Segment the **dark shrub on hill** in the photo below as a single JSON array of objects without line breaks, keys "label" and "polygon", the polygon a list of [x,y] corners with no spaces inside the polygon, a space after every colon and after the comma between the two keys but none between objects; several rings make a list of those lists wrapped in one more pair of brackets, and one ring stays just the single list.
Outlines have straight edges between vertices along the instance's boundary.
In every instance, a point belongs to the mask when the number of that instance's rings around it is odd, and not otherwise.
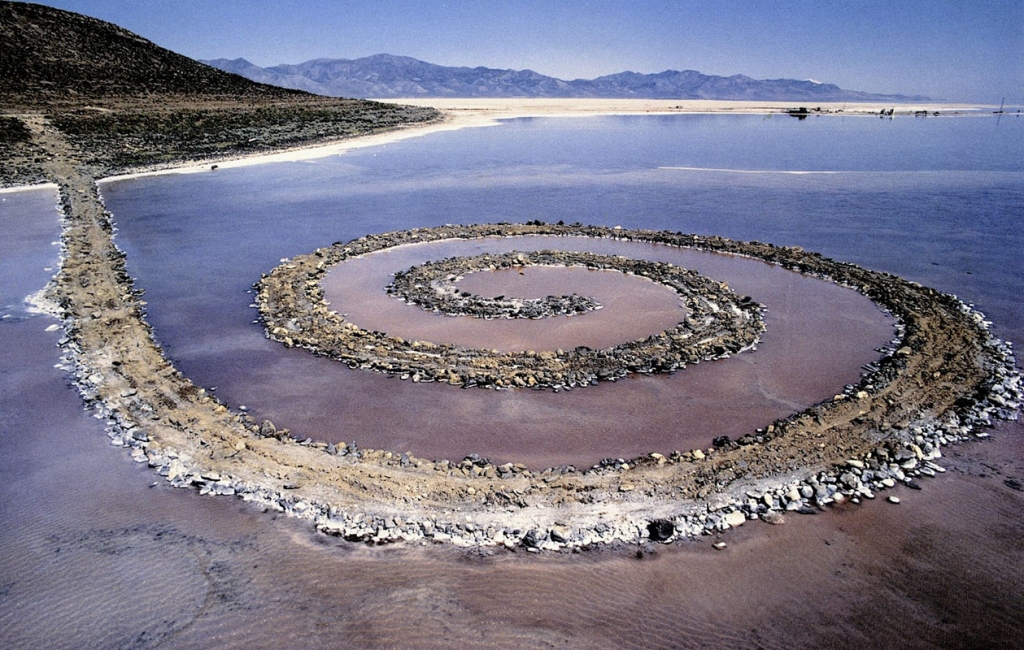
[{"label": "dark shrub on hill", "polygon": [[101,167],[108,173],[121,171],[134,167],[160,165],[183,159],[204,159],[300,146],[383,130],[404,124],[428,121],[437,117],[435,110],[370,102],[326,98],[320,102],[256,106],[176,108],[161,110],[136,110],[100,111],[81,109],[56,114],[52,121],[83,153],[84,162]]},{"label": "dark shrub on hill", "polygon": [[0,116],[0,143],[8,145],[13,145],[29,141],[31,138],[31,133],[27,127],[19,119],[11,117]]}]

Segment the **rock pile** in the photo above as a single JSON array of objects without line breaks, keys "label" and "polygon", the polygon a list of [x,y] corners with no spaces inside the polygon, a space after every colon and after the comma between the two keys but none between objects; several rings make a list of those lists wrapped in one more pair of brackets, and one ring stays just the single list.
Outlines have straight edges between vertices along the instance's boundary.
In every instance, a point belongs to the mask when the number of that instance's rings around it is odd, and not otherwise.
[{"label": "rock pile", "polygon": [[1016,419],[1024,396],[1011,345],[990,335],[985,317],[958,299],[886,273],[870,271],[791,247],[674,233],[535,223],[523,225],[454,226],[376,235],[332,246],[285,263],[260,283],[265,313],[275,318],[278,295],[287,295],[283,303],[316,306],[319,277],[337,261],[395,245],[440,239],[530,235],[607,237],[688,247],[755,258],[856,289],[898,318],[897,336],[856,385],[849,385],[837,396],[735,440],[721,435],[710,448],[625,459],[610,458],[587,470],[568,466],[533,472],[517,465],[494,466],[484,459],[468,457],[461,463],[416,460],[406,454],[360,452],[359,464],[379,462],[438,473],[444,498],[465,508],[474,500],[482,505],[472,524],[433,515],[402,519],[404,527],[382,519],[321,508],[316,518],[322,531],[380,543],[411,537],[462,544],[523,546],[528,550],[553,550],[614,541],[661,541],[721,531],[755,518],[779,525],[787,513],[810,514],[833,503],[873,498],[876,492],[900,484],[915,488],[919,479],[941,473],[941,446],[972,438],[985,438],[994,419]]}]

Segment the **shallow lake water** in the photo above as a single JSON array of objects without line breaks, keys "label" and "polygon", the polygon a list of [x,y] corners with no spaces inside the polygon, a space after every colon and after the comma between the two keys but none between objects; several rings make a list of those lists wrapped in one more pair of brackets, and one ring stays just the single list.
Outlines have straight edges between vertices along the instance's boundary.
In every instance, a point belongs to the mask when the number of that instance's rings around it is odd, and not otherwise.
[{"label": "shallow lake water", "polygon": [[[468,317],[453,319],[398,302],[383,291],[392,273],[429,260],[487,252],[545,249],[581,250],[663,261],[694,269],[766,304],[766,333],[757,348],[729,359],[695,365],[672,376],[630,377],[623,381],[564,392],[463,390],[444,385],[410,385],[342,367],[332,371],[331,362],[306,359],[282,348],[280,354],[295,372],[261,388],[249,377],[237,388],[217,373],[221,393],[261,390],[258,411],[297,430],[312,430],[329,439],[355,438],[360,445],[406,449],[420,456],[460,459],[472,451],[502,462],[523,462],[538,469],[563,463],[587,467],[606,457],[634,457],[648,452],[707,447],[716,435],[737,436],[840,392],[894,335],[892,321],[868,300],[846,289],[752,260],[648,244],[580,238],[520,237],[467,242],[442,242],[409,246],[343,263],[325,278],[326,298],[351,321],[367,329],[384,331],[408,338],[500,349],[554,349],[578,345],[609,346],[661,331],[679,321],[678,299],[669,291],[666,316],[659,315],[660,303],[646,316],[637,315],[645,306],[628,299],[620,306],[611,294],[603,294],[608,308],[587,314],[540,321],[485,321]],[[291,390],[286,401],[274,398],[285,380],[290,387],[316,396],[299,400]],[[309,379],[301,364],[315,361],[319,370]],[[566,335],[593,323],[576,343]],[[362,396],[352,407],[344,398],[358,392]],[[646,297],[633,291],[629,299]]]},{"label": "shallow lake water", "polygon": [[[284,425],[327,435],[338,422],[317,420],[321,392],[337,417],[400,425],[395,447],[453,437],[449,457],[484,439],[478,430],[493,422],[526,423],[515,436],[588,429],[587,421],[611,418],[600,440],[537,442],[540,464],[576,444],[576,455],[630,453],[623,440],[638,432],[650,450],[649,428],[671,432],[654,446],[704,445],[715,428],[737,419],[747,431],[792,407],[843,388],[888,332],[886,320],[854,293],[755,263],[709,256],[692,264],[767,304],[768,331],[757,351],[664,377],[645,377],[565,393],[469,391],[406,382],[344,368],[264,339],[247,289],[282,258],[372,232],[446,223],[542,219],[677,230],[799,246],[957,294],[987,312],[1001,338],[1024,341],[1024,311],[1019,301],[1024,241],[1024,127],[1016,120],[831,118],[804,120],[732,116],[519,120],[496,127],[433,135],[314,162],[138,179],[102,187],[159,339],[184,373]],[[108,440],[59,371],[54,320],[27,310],[21,299],[42,287],[57,260],[55,195],[45,191],[0,195],[2,319],[0,329],[0,646],[13,647],[634,647],[1015,647],[1024,622],[1024,515],[1024,428],[1016,423],[998,426],[993,439],[947,449],[942,463],[951,470],[919,491],[897,490],[901,505],[870,501],[772,527],[752,523],[723,536],[729,548],[715,552],[707,539],[679,545],[538,558],[519,553],[477,553],[439,547],[372,548],[340,542],[237,501],[172,489]],[[498,430],[491,454],[527,457],[522,439]],[[678,413],[686,414],[705,427],[681,427]],[[363,441],[362,425],[337,434]],[[646,247],[646,256],[682,253]],[[419,419],[440,399],[434,420]],[[402,402],[401,415],[382,396]]]},{"label": "shallow lake water", "polygon": [[453,284],[458,290],[486,297],[503,297],[532,299],[575,294],[596,300],[600,308],[580,314],[539,319],[484,319],[469,317],[443,317],[421,308],[415,309],[380,290],[390,282],[394,273],[429,261],[452,257],[524,249],[579,248],[551,238],[495,238],[474,242],[442,242],[399,247],[339,263],[323,280],[324,295],[332,310],[365,329],[387,332],[409,340],[419,339],[468,347],[510,351],[571,349],[579,345],[600,349],[654,335],[677,325],[688,314],[674,290],[645,278],[612,271],[591,270],[580,267],[554,267],[528,266],[521,269],[470,273]]}]

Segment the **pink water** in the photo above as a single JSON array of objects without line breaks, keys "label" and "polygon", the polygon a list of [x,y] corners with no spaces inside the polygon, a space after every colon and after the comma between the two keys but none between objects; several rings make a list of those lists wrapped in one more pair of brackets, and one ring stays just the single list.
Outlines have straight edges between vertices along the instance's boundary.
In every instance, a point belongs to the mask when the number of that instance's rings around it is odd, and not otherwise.
[{"label": "pink water", "polygon": [[596,299],[603,308],[582,314],[541,319],[484,319],[434,314],[414,305],[408,305],[382,292],[380,288],[388,283],[396,264],[406,264],[406,249],[395,252],[382,252],[340,263],[323,281],[325,296],[334,311],[345,314],[348,320],[366,329],[386,332],[410,340],[425,340],[468,347],[508,351],[569,349],[582,345],[594,348],[603,348],[657,334],[673,327],[686,317],[686,311],[674,290],[647,279],[614,271],[590,270],[580,267],[526,267],[522,269],[471,273],[456,284],[460,290],[489,297],[497,296],[534,298],[575,293]]},{"label": "pink water", "polygon": [[[671,547],[629,548],[563,556],[421,547],[366,547],[314,534],[307,523],[260,512],[236,499],[175,490],[108,441],[59,368],[58,332],[45,332],[51,318],[0,320],[0,648],[1018,648],[1024,631],[1024,491],[1024,425],[1000,425],[989,440],[945,449],[940,478],[922,480],[923,491],[899,490],[899,506],[878,499],[773,526],[752,522],[721,537],[728,547],[716,552],[708,539]],[[256,410],[266,394],[276,414],[302,422],[320,407],[330,414],[323,428],[351,438],[395,427],[398,443],[419,426],[444,439],[459,415],[440,417],[453,404],[487,427],[489,410],[501,428],[523,416],[538,434],[558,438],[610,417],[603,446],[658,429],[691,430],[701,439],[749,408],[766,417],[756,390],[747,402],[727,403],[741,366],[756,385],[785,402],[828,394],[858,374],[854,356],[873,357],[874,342],[813,331],[814,326],[854,331],[871,310],[848,292],[756,265],[729,282],[769,305],[769,329],[758,351],[717,364],[702,364],[670,378],[643,378],[571,393],[522,395],[421,386],[347,369],[264,340],[244,290],[277,260],[342,238],[463,218],[592,220],[795,244],[910,278],[978,302],[1003,337],[1024,341],[1020,155],[1012,173],[900,173],[905,148],[920,152],[913,168],[995,166],[1012,159],[985,146],[987,137],[1018,153],[1022,122],[985,120],[762,120],[761,116],[615,119],[608,130],[584,124],[550,146],[526,124],[458,132],[400,149],[412,162],[386,148],[322,163],[145,179],[104,189],[160,338],[185,373]],[[18,286],[4,307],[43,285],[56,250],[57,223],[52,192],[31,221],[8,199],[0,204],[0,287]],[[495,170],[484,165],[532,147],[543,161],[597,141],[616,164],[658,147],[668,154],[644,159],[626,174],[587,173],[575,159],[565,169],[516,160]],[[751,150],[773,164],[788,155],[796,169],[833,169],[852,149],[868,173],[774,176],[643,170],[663,165],[758,168],[741,157]],[[931,148],[923,130],[954,130],[962,148]],[[723,280],[733,261],[707,257],[698,268]],[[704,392],[707,418],[679,406]],[[780,132],[820,143],[819,152],[797,145]],[[552,182],[532,185],[516,176],[525,170]],[[41,224],[44,232],[29,243],[22,227]],[[692,126],[693,138],[675,138],[677,122]],[[689,416],[652,418],[662,408]],[[460,189],[453,197],[435,190],[438,185]],[[461,160],[469,173],[449,169]]]},{"label": "pink water", "polygon": [[[877,348],[893,337],[892,321],[871,302],[853,291],[749,259],[646,244],[579,238],[526,237],[405,246],[340,264],[324,280],[328,301],[357,325],[410,338],[449,338],[465,344],[475,342],[491,348],[552,348],[572,339],[531,338],[529,332],[561,320],[561,330],[587,326],[611,343],[660,330],[678,318],[679,306],[674,293],[649,281],[616,273],[582,272],[584,279],[600,278],[600,283],[573,286],[608,302],[604,309],[578,316],[535,321],[487,320],[441,316],[401,302],[383,292],[391,273],[431,259],[516,249],[565,248],[612,254],[641,255],[694,268],[765,304],[767,331],[757,349],[724,360],[691,366],[672,376],[638,376],[567,392],[462,390],[445,385],[404,382],[276,346],[274,376],[255,382],[251,372],[228,374],[221,368],[217,381],[223,394],[240,390],[252,412],[300,434],[333,441],[355,440],[363,446],[409,451],[426,458],[459,458],[475,452],[499,462],[523,462],[535,468],[564,464],[588,466],[604,458],[707,447],[716,435],[740,436],[792,412],[832,396],[859,377],[862,365],[878,358]],[[463,279],[503,291],[521,276],[483,273]],[[658,299],[653,316],[634,299]],[[559,277],[564,271],[545,269],[541,275]]]}]

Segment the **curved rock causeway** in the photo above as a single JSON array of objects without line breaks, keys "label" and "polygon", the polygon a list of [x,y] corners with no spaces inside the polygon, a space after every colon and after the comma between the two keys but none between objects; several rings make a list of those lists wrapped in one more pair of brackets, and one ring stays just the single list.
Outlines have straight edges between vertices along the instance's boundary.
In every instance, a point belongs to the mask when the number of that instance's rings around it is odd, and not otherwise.
[{"label": "curved rock causeway", "polygon": [[[421,264],[395,274],[394,279],[385,289],[389,294],[409,304],[418,305],[429,311],[450,316],[468,316],[478,318],[537,319],[582,314],[603,307],[596,299],[575,294],[537,298],[508,297],[504,296],[486,297],[459,290],[457,283],[465,274],[500,269],[522,268],[534,265],[561,266],[571,265],[556,257],[557,251],[497,254],[454,258]],[[588,268],[605,268],[594,264],[579,264]]]},{"label": "curved rock causeway", "polygon": [[[329,269],[352,256],[378,251],[408,240],[402,233],[391,233],[387,239],[376,239],[370,247],[358,240],[287,260],[259,282],[257,302],[269,336],[291,346],[303,347],[358,368],[412,375],[416,381],[443,381],[456,386],[498,388],[521,387],[562,389],[595,384],[600,380],[615,380],[631,372],[673,372],[698,361],[721,358],[753,346],[764,328],[760,306],[749,297],[739,297],[722,283],[672,264],[581,252],[547,251],[520,252],[443,260],[398,273],[387,291],[438,312],[483,317],[496,315],[496,309],[519,309],[520,301],[503,302],[499,307],[487,300],[474,300],[437,285],[438,277],[453,280],[462,272],[529,265],[574,266],[623,272],[647,278],[673,288],[689,311],[688,316],[673,328],[647,338],[597,350],[580,345],[571,350],[502,352],[423,341],[408,341],[385,333],[368,331],[338,315],[324,299],[320,280]],[[416,242],[450,238],[448,228],[415,231]],[[550,297],[553,304],[568,298]],[[539,313],[537,304],[528,313]]]},{"label": "curved rock causeway", "polygon": [[64,317],[66,362],[87,402],[108,420],[108,436],[175,485],[237,497],[313,521],[322,531],[368,542],[426,541],[556,550],[616,542],[661,541],[721,530],[758,518],[772,522],[788,511],[810,511],[840,500],[872,498],[876,491],[941,471],[941,446],[986,434],[993,418],[1016,418],[1021,402],[1021,380],[1010,345],[992,337],[983,316],[957,298],[888,274],[871,271],[795,248],[677,233],[547,224],[449,226],[370,236],[318,250],[293,262],[295,273],[267,276],[274,296],[287,294],[304,313],[319,313],[314,297],[320,273],[341,258],[425,239],[497,237],[528,235],[614,237],[751,257],[854,288],[891,312],[899,323],[899,337],[859,381],[833,398],[734,440],[719,438],[706,449],[658,450],[634,459],[610,459],[590,468],[558,467],[536,473],[512,462],[497,466],[469,452],[464,459],[420,459],[399,450],[367,450],[317,442],[235,412],[183,376],[166,360],[145,319],[144,306],[112,238],[113,228],[90,173],[60,133],[41,120],[29,123],[36,141],[48,151],[47,172],[61,187],[63,264],[48,293]]}]

